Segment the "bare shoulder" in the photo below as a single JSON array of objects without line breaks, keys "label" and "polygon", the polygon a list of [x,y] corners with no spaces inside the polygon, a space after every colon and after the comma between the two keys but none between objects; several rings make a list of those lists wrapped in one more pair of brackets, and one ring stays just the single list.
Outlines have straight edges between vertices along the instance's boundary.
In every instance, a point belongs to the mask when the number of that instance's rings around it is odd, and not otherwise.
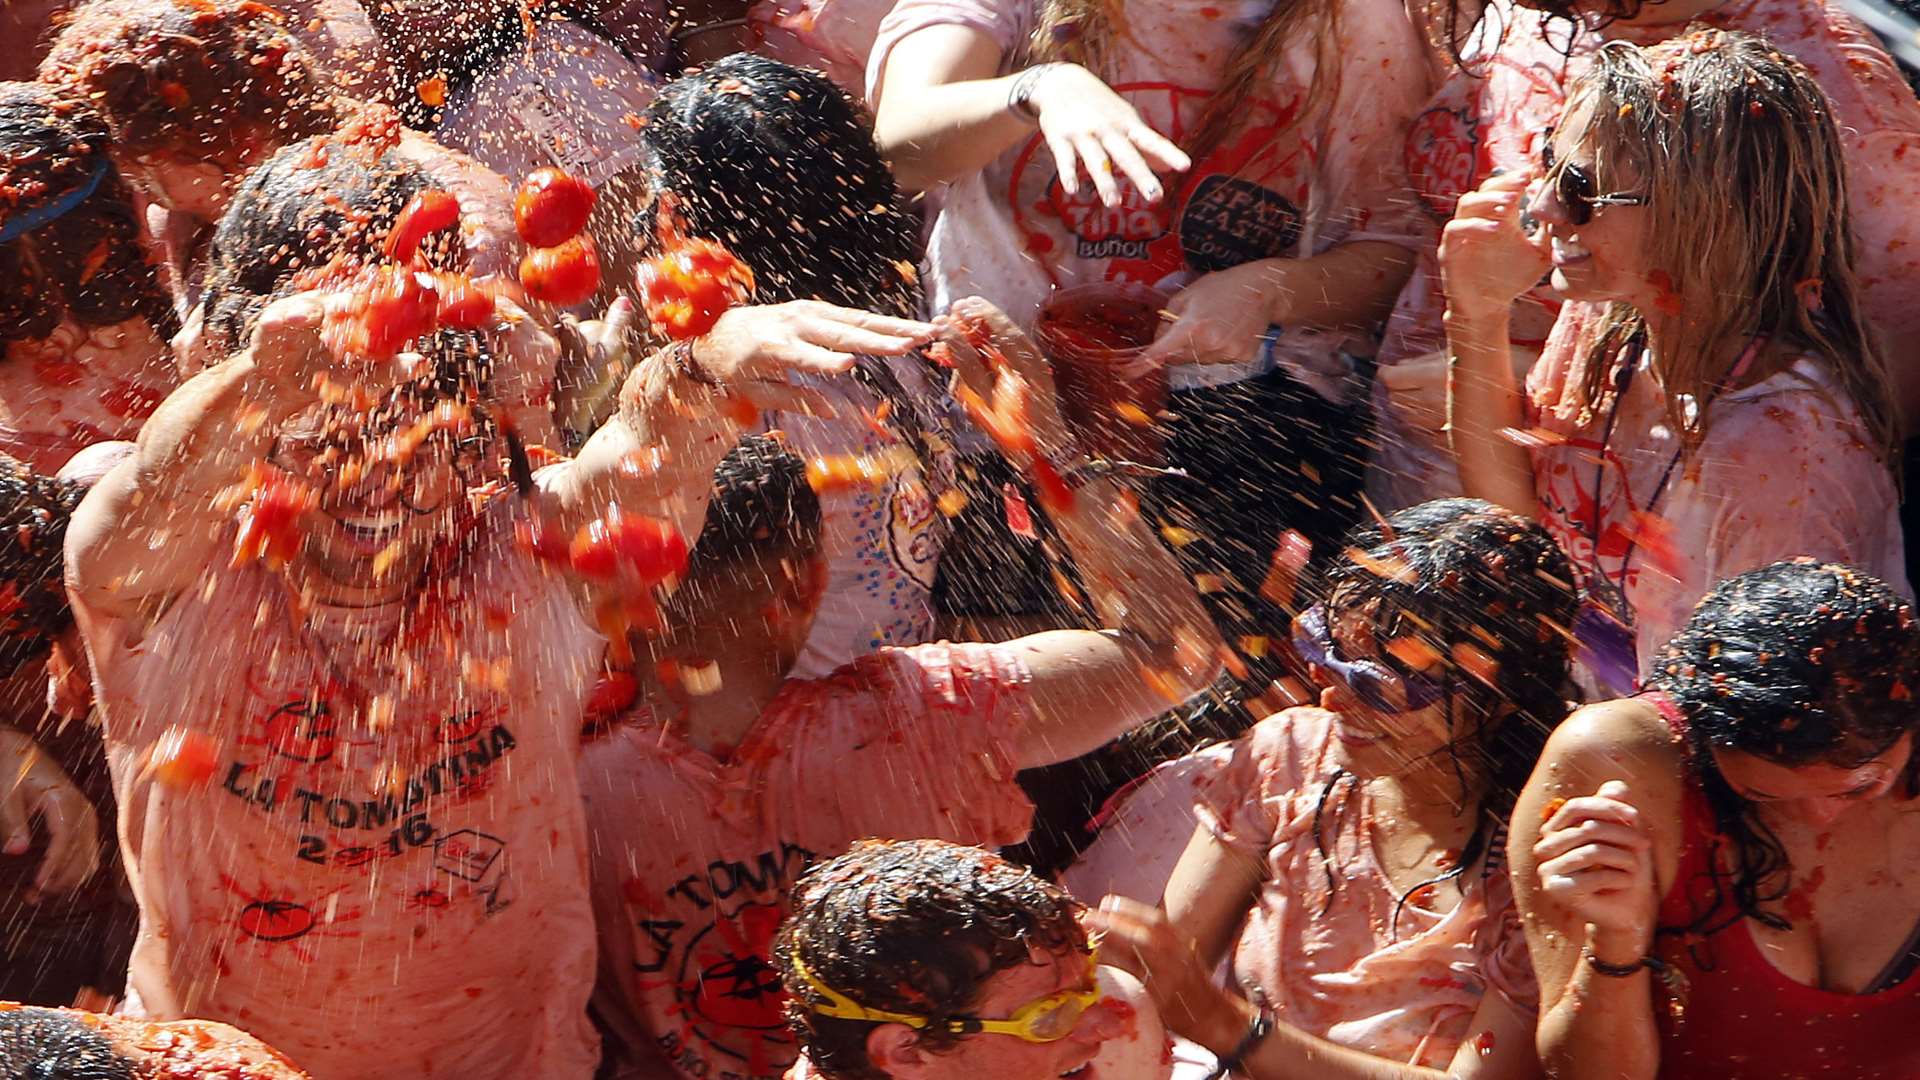
[{"label": "bare shoulder", "polygon": [[1652,811],[1678,810],[1686,769],[1684,744],[1651,701],[1639,697],[1590,704],[1577,710],[1551,735],[1535,775],[1535,785],[1544,788],[1549,796],[1572,796],[1589,794],[1608,781],[1623,781],[1635,792],[1635,802]]}]

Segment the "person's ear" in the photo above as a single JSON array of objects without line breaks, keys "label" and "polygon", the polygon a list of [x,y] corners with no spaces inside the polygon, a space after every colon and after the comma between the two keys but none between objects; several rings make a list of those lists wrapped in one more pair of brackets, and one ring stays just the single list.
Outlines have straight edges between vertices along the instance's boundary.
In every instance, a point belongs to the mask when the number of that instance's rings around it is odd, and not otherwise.
[{"label": "person's ear", "polygon": [[935,1055],[921,1044],[918,1031],[904,1024],[879,1024],[870,1032],[866,1042],[868,1059],[875,1069],[896,1080],[904,1080],[931,1076]]}]

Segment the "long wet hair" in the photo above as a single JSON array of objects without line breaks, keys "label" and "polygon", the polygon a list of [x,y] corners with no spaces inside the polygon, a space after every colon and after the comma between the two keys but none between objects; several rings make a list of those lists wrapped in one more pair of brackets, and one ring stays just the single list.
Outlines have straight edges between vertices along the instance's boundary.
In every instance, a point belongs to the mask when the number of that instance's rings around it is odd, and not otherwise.
[{"label": "long wet hair", "polygon": [[[1647,214],[1647,262],[1672,279],[1662,283],[1685,312],[1680,342],[1659,359],[1668,422],[1690,450],[1698,447],[1713,419],[1709,404],[1746,343],[1764,338],[1773,348],[1814,353],[1830,368],[1883,460],[1892,460],[1896,431],[1887,363],[1861,311],[1842,145],[1827,98],[1804,67],[1761,38],[1737,32],[1699,31],[1647,49],[1616,41],[1601,48],[1570,96],[1567,117],[1586,109],[1585,138],[1594,149],[1597,186],[1647,195],[1644,208],[1608,211]],[[1647,315],[1617,301],[1609,306],[1587,349],[1571,409],[1588,417],[1610,397],[1620,365],[1634,363],[1647,338]]]},{"label": "long wet hair", "polygon": [[335,112],[303,47],[286,31],[284,15],[254,0],[91,0],[73,12],[39,69],[40,80],[74,88],[104,114],[119,152],[136,157],[156,154],[217,163],[232,172],[252,165],[276,147],[331,128]]},{"label": "long wet hair", "polygon": [[131,192],[107,157],[111,136],[103,119],[82,102],[67,99],[53,88],[31,83],[0,83],[0,229],[20,234],[0,243],[0,349],[10,342],[43,340],[67,317],[84,326],[109,326],[137,316],[144,317],[160,339],[170,338],[179,326],[154,269],[147,261]]},{"label": "long wet hair", "polygon": [[887,1080],[867,1057],[866,1041],[876,1023],[822,1016],[806,1006],[828,1003],[796,973],[796,959],[821,983],[867,1008],[931,1017],[936,1022],[918,1031],[919,1043],[938,1052],[965,1038],[938,1021],[971,1017],[988,982],[995,974],[1032,962],[1035,951],[1052,954],[1087,950],[1087,937],[1078,919],[1084,907],[1058,886],[987,851],[937,840],[863,841],[846,854],[812,869],[794,887],[791,912],[774,944],[773,957],[791,997],[786,1014],[813,1068],[832,1080]]},{"label": "long wet hair", "polygon": [[[1482,873],[1490,872],[1503,858],[1498,840],[1551,732],[1565,718],[1574,690],[1570,678],[1572,624],[1579,608],[1566,555],[1539,523],[1483,501],[1461,498],[1425,502],[1356,531],[1345,554],[1325,572],[1322,588],[1330,627],[1343,612],[1367,612],[1384,663],[1409,671],[1401,656],[1417,654],[1441,658],[1442,705],[1451,736],[1445,748],[1463,806],[1475,802],[1472,776],[1483,778],[1473,833],[1446,878],[1456,876],[1486,855]],[[1350,777],[1337,771],[1321,791],[1314,817],[1315,841],[1326,858],[1320,828],[1331,799]],[[1456,731],[1456,703],[1464,704],[1465,726]],[[1489,661],[1498,664],[1492,684],[1483,678]],[[1329,901],[1338,882],[1328,862]]]},{"label": "long wet hair", "polygon": [[[1685,627],[1668,643],[1654,669],[1648,688],[1665,693],[1685,718],[1687,759],[1711,806],[1719,833],[1730,840],[1736,857],[1730,874],[1714,866],[1715,884],[1731,897],[1739,914],[1782,929],[1788,921],[1760,906],[1784,898],[1791,883],[1790,863],[1779,840],[1720,774],[1713,750],[1738,751],[1790,768],[1819,762],[1851,769],[1886,752],[1903,736],[1920,731],[1920,635],[1912,605],[1881,581],[1847,567],[1799,559],[1775,563],[1722,582],[1699,603]],[[1920,796],[1920,753],[1914,754],[1898,787],[1906,799]]]}]

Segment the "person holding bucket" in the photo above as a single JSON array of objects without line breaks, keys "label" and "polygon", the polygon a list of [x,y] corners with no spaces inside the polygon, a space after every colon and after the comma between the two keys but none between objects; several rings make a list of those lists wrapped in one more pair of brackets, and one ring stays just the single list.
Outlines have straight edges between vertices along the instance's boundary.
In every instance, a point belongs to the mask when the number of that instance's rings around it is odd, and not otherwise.
[{"label": "person holding bucket", "polygon": [[[981,294],[1023,323],[1038,318],[1051,297],[1075,320],[1090,310],[1126,313],[1103,322],[1128,329],[1109,349],[1059,349],[1060,306],[1036,323],[1053,350],[1070,410],[1078,380],[1106,389],[1085,399],[1164,436],[1166,463],[1188,474],[1153,481],[1146,504],[1203,588],[1230,639],[1261,634],[1277,613],[1253,610],[1280,533],[1292,527],[1328,548],[1358,516],[1363,397],[1352,356],[1370,354],[1374,330],[1402,284],[1419,227],[1397,151],[1430,86],[1429,48],[1398,0],[1325,0],[1216,6],[1196,0],[1105,5],[1079,0],[902,0],[883,24],[868,70],[878,141],[905,186],[930,191],[940,208],[931,226],[926,282],[933,310],[962,295]],[[1153,386],[1117,391],[1116,381],[1144,370],[1168,385],[1164,407]],[[1104,299],[1075,289],[1114,288]]]}]

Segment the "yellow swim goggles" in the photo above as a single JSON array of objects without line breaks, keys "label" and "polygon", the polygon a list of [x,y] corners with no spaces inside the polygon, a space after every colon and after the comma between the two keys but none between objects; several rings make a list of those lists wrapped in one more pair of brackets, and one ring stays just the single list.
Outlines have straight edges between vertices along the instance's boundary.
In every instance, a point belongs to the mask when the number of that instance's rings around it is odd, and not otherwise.
[{"label": "yellow swim goggles", "polygon": [[1070,1035],[1082,1015],[1103,997],[1096,980],[1097,952],[1087,953],[1087,977],[1090,989],[1058,992],[1025,1004],[1008,1019],[993,1020],[970,1017],[934,1018],[866,1008],[820,982],[795,953],[792,958],[793,969],[808,989],[826,1000],[827,1004],[804,1003],[815,1014],[844,1019],[901,1024],[920,1030],[937,1024],[953,1035],[983,1033],[1012,1036],[1031,1043],[1052,1043]]}]

